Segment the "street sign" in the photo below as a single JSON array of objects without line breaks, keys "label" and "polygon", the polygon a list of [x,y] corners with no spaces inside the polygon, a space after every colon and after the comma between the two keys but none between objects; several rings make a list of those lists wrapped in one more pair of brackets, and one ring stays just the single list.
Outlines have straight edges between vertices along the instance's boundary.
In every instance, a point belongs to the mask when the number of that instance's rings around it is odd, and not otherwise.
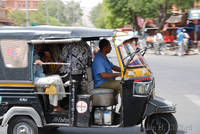
[{"label": "street sign", "polygon": [[200,8],[193,8],[195,9],[190,9],[188,15],[188,19],[191,20],[196,20],[200,19]]}]

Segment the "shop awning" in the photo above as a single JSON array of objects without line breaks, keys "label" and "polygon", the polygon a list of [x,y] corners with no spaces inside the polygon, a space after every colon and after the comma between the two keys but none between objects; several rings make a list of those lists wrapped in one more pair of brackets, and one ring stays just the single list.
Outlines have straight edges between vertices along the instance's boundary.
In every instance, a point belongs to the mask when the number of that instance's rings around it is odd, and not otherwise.
[{"label": "shop awning", "polygon": [[170,16],[168,20],[165,21],[168,23],[178,23],[182,21],[182,19],[183,15],[173,15],[171,16]]}]

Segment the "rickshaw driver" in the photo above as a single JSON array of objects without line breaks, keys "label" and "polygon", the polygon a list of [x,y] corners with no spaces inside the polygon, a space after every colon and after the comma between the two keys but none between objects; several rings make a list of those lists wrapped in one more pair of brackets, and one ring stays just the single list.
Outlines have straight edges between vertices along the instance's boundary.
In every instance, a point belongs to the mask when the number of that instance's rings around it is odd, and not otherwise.
[{"label": "rickshaw driver", "polygon": [[[121,71],[120,67],[113,65],[113,63],[109,61],[106,55],[110,53],[112,48],[111,49],[111,45],[109,41],[105,39],[101,39],[99,43],[99,48],[100,50],[96,55],[93,62],[92,67],[94,82],[94,87],[97,88],[108,88],[113,89],[118,91],[118,93],[121,93],[121,89],[120,80],[115,80],[116,77],[120,77],[121,75]],[[113,73],[112,70],[113,70],[119,73]]]},{"label": "rickshaw driver", "polygon": [[[42,64],[43,66],[43,61],[40,60],[40,58],[39,54],[38,54],[41,48],[41,47],[37,45],[35,46],[34,55],[34,61],[36,65],[34,65],[34,78],[36,86],[40,87],[44,87],[41,85],[51,85],[51,84],[55,85],[57,92],[61,93],[65,93],[65,88],[64,88],[62,80],[59,75],[44,76],[46,75],[44,74]],[[49,100],[50,106],[54,107],[53,108],[53,111],[58,112],[58,111],[62,111],[63,109],[59,106],[58,101],[63,99],[63,98],[67,96],[64,94],[57,95],[59,94],[51,95],[49,93]]]}]

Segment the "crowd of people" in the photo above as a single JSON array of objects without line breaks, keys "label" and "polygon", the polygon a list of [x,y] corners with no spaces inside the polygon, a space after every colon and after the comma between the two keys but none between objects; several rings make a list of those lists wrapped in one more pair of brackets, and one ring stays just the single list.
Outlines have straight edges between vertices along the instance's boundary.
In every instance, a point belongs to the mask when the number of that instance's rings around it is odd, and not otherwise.
[{"label": "crowd of people", "polygon": [[152,44],[153,42],[154,53],[158,55],[162,54],[160,53],[161,51],[161,47],[167,47],[171,46],[171,48],[174,48],[172,49],[176,51],[175,55],[184,56],[182,55],[188,54],[188,49],[190,48],[188,48],[190,36],[189,35],[186,31],[185,29],[180,29],[182,30],[177,30],[176,36],[172,35],[169,31],[164,32],[166,33],[161,33],[160,31],[156,31],[153,37]]}]

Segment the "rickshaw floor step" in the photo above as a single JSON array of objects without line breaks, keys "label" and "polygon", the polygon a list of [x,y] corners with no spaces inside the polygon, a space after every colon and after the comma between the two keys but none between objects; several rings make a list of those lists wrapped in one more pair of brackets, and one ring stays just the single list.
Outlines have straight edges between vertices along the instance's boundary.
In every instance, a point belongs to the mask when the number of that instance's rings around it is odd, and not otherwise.
[{"label": "rickshaw floor step", "polygon": [[49,112],[51,113],[47,113],[46,116],[47,123],[69,123],[69,113],[67,112]]}]

